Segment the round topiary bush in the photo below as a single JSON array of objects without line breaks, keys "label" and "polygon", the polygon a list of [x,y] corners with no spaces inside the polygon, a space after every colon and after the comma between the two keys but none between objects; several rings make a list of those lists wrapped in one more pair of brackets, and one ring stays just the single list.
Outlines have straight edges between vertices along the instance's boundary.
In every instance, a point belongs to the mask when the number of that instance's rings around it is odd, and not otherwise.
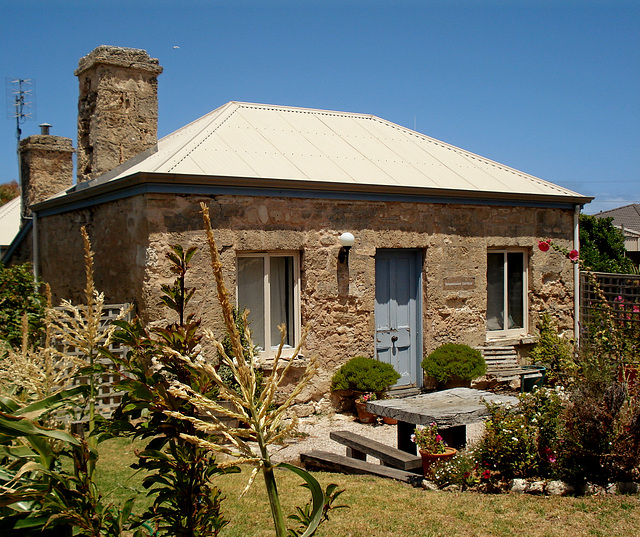
[{"label": "round topiary bush", "polygon": [[486,371],[486,363],[480,351],[472,348],[468,345],[448,343],[441,346],[426,356],[421,363],[422,368],[427,375],[434,378],[440,383],[445,383],[451,379],[472,380],[483,375]]},{"label": "round topiary bush", "polygon": [[332,378],[331,386],[332,390],[354,390],[366,392],[383,392],[398,381],[400,374],[396,372],[392,365],[370,358],[362,356],[358,356],[351,359],[338,370]]}]

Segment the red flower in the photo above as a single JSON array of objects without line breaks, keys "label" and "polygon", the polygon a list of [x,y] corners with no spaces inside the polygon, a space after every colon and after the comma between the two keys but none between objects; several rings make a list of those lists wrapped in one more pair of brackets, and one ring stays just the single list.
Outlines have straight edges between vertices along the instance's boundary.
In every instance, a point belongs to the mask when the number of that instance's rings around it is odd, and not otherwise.
[{"label": "red flower", "polygon": [[539,242],[538,246],[541,251],[546,252],[549,250],[550,246],[550,241],[539,241]]},{"label": "red flower", "polygon": [[568,255],[568,256],[571,261],[575,261],[578,259],[579,255],[578,251],[576,250],[571,250]]}]

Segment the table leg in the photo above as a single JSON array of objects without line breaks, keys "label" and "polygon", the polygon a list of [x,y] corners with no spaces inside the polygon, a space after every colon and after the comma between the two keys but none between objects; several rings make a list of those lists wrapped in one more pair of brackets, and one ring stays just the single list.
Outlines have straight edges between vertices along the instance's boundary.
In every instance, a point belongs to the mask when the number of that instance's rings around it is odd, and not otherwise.
[{"label": "table leg", "polygon": [[399,450],[415,455],[417,454],[416,444],[411,441],[411,436],[414,432],[415,428],[414,424],[398,420],[397,429],[397,445]]}]

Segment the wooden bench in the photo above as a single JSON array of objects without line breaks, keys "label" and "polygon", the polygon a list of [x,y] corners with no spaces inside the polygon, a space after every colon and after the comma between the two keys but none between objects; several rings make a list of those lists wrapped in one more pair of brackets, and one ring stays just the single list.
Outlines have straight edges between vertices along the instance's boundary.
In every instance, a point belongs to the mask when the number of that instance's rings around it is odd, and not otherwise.
[{"label": "wooden bench", "polygon": [[517,354],[513,346],[500,347],[496,346],[494,347],[477,347],[482,353],[487,365],[486,376],[495,378],[500,381],[508,381],[520,379],[522,388],[523,378],[542,378],[542,373],[538,370],[521,366],[518,362],[517,358]]},{"label": "wooden bench", "polygon": [[352,474],[369,474],[393,479],[411,484],[415,486],[420,486],[425,476],[419,474],[368,462],[324,451],[314,450],[300,455],[301,461],[307,469],[328,471]]},{"label": "wooden bench", "polygon": [[346,453],[347,457],[359,460],[366,461],[366,456],[369,455],[380,460],[381,465],[400,469],[406,471],[413,471],[417,470],[422,471],[422,463],[421,458],[398,449],[368,438],[349,431],[330,431],[330,438],[335,441],[346,446]]}]

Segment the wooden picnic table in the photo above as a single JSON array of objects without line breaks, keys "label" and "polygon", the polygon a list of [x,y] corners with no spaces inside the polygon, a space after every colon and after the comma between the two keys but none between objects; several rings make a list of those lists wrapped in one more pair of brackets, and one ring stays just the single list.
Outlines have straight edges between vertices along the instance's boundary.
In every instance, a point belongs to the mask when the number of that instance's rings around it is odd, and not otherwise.
[{"label": "wooden picnic table", "polygon": [[417,454],[416,445],[410,440],[416,425],[428,425],[434,422],[438,424],[440,433],[449,446],[456,447],[463,447],[466,443],[466,425],[481,422],[490,414],[482,401],[516,404],[518,399],[512,396],[499,395],[486,391],[467,388],[454,388],[446,390],[402,398],[377,400],[366,404],[367,411],[380,416],[397,419],[397,449],[413,454]]}]

